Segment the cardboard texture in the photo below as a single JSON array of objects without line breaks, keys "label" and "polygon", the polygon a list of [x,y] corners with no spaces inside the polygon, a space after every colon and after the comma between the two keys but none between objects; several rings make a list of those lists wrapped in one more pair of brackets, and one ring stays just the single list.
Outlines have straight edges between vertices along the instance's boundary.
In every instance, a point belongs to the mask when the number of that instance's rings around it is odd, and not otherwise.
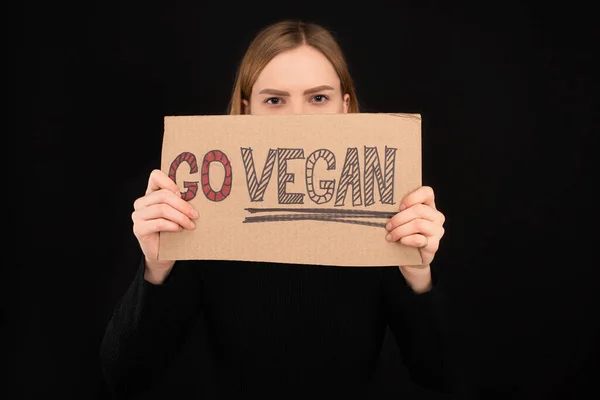
[{"label": "cardboard texture", "polygon": [[254,261],[335,266],[393,266],[422,264],[418,249],[386,241],[385,223],[399,210],[399,203],[405,195],[421,186],[421,117],[417,114],[361,114],[237,116],[165,116],[161,169],[173,179],[183,191],[182,196],[199,211],[200,217],[196,221],[197,228],[176,233],[167,232],[160,235],[159,259],[170,260],[188,259]]}]

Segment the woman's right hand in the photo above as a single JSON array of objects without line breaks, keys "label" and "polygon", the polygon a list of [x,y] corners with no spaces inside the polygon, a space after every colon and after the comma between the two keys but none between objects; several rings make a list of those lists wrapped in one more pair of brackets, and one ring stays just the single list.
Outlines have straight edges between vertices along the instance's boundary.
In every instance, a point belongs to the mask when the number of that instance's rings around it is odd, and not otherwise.
[{"label": "woman's right hand", "polygon": [[145,258],[146,270],[146,279],[154,283],[162,283],[174,265],[175,261],[165,260],[158,260],[159,232],[178,232],[184,229],[195,229],[195,224],[193,220],[198,217],[197,211],[187,202],[181,198],[181,192],[176,183],[160,170],[156,169],[151,172],[145,195],[134,202],[134,209],[132,216],[134,233],[138,241]]}]

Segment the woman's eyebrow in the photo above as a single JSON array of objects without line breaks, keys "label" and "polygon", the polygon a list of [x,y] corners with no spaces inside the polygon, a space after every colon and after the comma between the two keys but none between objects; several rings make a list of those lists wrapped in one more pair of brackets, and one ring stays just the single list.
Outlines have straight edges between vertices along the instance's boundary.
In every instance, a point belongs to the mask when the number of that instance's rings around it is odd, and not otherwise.
[{"label": "woman's eyebrow", "polygon": [[334,88],[328,85],[322,85],[308,89],[304,91],[304,95],[317,93],[320,92],[328,90],[332,91],[335,89]]},{"label": "woman's eyebrow", "polygon": [[[325,85],[321,85],[305,90],[304,95],[312,94],[320,92],[329,90],[330,91],[334,90],[333,86]],[[257,94],[266,94],[280,96],[290,96],[289,92],[276,89],[267,88],[262,90]]]},{"label": "woman's eyebrow", "polygon": [[290,96],[289,92],[275,89],[268,89],[268,88],[260,91],[258,94],[267,94],[281,96]]}]

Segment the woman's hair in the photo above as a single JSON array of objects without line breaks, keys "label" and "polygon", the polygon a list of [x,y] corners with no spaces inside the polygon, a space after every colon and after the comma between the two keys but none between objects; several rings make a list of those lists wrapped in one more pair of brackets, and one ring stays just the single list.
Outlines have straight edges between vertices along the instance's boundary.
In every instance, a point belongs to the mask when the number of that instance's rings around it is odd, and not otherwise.
[{"label": "woman's hair", "polygon": [[302,45],[308,45],[321,52],[332,64],[340,80],[342,96],[347,93],[350,97],[349,112],[360,112],[353,82],[349,72],[345,57],[337,41],[329,31],[320,25],[300,21],[284,20],[268,26],[260,31],[250,44],[242,60],[238,70],[228,111],[229,115],[238,115],[243,113],[242,100],[250,100],[251,91],[258,77],[267,64],[276,56],[283,52],[294,49]]}]

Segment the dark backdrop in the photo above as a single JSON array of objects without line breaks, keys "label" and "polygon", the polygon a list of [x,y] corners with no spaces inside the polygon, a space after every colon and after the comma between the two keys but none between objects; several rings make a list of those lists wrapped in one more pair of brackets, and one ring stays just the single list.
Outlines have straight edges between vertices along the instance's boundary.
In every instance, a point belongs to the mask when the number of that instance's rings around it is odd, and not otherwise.
[{"label": "dark backdrop", "polygon": [[[40,398],[55,393],[62,398],[93,399],[105,396],[98,363],[98,346],[112,309],[132,278],[140,255],[130,219],[133,201],[143,194],[150,169],[159,167],[162,124],[164,115],[224,113],[228,102],[236,65],[253,34],[266,24],[282,17],[300,17],[323,23],[334,30],[348,56],[364,112],[419,112],[423,118],[423,181],[436,189],[438,207],[447,215],[447,232],[435,262],[442,268],[452,306],[452,321],[463,349],[469,375],[484,398],[557,399],[581,397],[584,389],[598,390],[591,380],[598,353],[597,281],[594,227],[595,204],[591,194],[591,144],[598,125],[592,114],[592,12],[570,5],[534,8],[517,2],[467,7],[451,2],[433,7],[377,7],[371,2],[357,8],[336,1],[331,12],[316,12],[316,5],[298,3],[298,11],[280,11],[282,2],[234,14],[234,6],[212,9],[199,1],[141,2],[98,2],[25,4],[9,8],[8,59],[9,107],[6,158],[11,161],[4,177],[10,177],[4,209],[14,224],[7,235],[17,238],[15,248],[9,240],[3,285],[5,327],[9,327],[4,358],[18,398]],[[195,339],[156,393],[195,393],[203,366],[193,357],[203,353],[203,343]],[[399,369],[396,348],[387,340],[381,362],[381,376],[392,377]]]}]

